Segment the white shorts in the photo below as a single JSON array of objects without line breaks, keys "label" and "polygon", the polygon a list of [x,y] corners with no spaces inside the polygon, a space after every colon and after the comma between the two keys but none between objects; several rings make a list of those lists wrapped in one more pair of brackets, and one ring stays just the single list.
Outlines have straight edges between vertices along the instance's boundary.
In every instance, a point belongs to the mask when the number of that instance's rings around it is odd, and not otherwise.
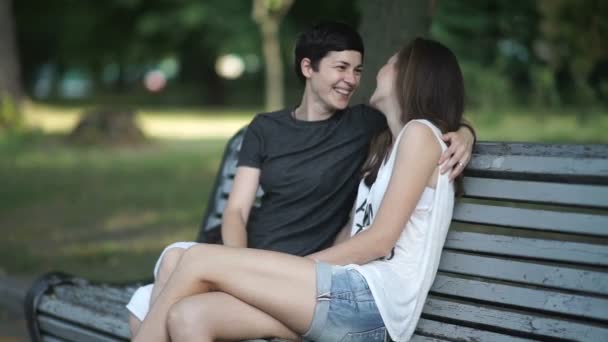
[{"label": "white shorts", "polygon": [[[149,307],[153,286],[153,284],[148,284],[137,289],[133,294],[129,302],[126,306],[130,313],[137,317],[141,321],[143,321],[149,311]],[[157,277],[162,258],[169,249],[176,248],[187,249],[194,245],[199,244],[195,242],[176,242],[166,247],[161,254],[156,263],[153,271],[154,279],[158,278]]]}]

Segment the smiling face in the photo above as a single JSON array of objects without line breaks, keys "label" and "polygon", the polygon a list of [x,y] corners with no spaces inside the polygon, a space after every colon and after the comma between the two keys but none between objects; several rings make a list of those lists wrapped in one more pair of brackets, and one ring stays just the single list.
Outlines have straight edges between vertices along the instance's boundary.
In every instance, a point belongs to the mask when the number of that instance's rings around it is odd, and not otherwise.
[{"label": "smiling face", "polygon": [[328,53],[325,57],[320,60],[317,70],[315,70],[308,59],[302,60],[302,71],[307,80],[307,87],[310,87],[311,92],[316,98],[315,100],[331,111],[340,110],[347,107],[352,95],[359,85],[362,69],[362,56],[360,52],[351,50],[333,51]]}]

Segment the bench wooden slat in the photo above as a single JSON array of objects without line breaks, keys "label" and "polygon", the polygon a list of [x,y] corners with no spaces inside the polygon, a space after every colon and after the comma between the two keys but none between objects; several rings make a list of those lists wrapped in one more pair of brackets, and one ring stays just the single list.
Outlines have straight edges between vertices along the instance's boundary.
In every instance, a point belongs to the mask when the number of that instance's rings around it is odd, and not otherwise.
[{"label": "bench wooden slat", "polygon": [[438,274],[432,286],[431,291],[436,294],[451,296],[514,306],[521,308],[543,311],[548,313],[570,315],[599,320],[608,321],[608,300],[592,296],[583,296],[578,294],[564,293],[545,289],[529,288],[506,284],[462,278],[445,274]]},{"label": "bench wooden slat", "polygon": [[608,157],[608,145],[568,145],[521,143],[489,142],[481,142],[476,144],[472,159],[467,169],[473,173],[491,174],[504,176],[504,178],[512,178],[522,173],[529,178],[535,177],[545,179],[551,178],[568,179],[585,179],[595,183],[608,184]]},{"label": "bench wooden slat", "polygon": [[62,340],[61,340],[55,337],[47,335],[43,335],[39,337],[43,338],[42,339],[42,342],[68,342],[70,341]]},{"label": "bench wooden slat", "polygon": [[417,326],[416,333],[420,335],[444,339],[450,341],[464,341],[487,342],[521,342],[536,341],[533,339],[529,339],[483,330],[476,329],[423,318],[421,318]]},{"label": "bench wooden slat", "polygon": [[428,299],[423,310],[423,315],[429,315],[433,317],[461,321],[467,324],[482,325],[493,327],[499,327],[506,330],[521,332],[537,336],[567,339],[581,341],[608,341],[608,328],[589,324],[535,314],[524,313],[451,301],[437,297],[433,297]]},{"label": "bench wooden slat", "polygon": [[560,289],[584,292],[601,295],[608,295],[608,274],[600,272],[553,265],[547,265],[526,261],[511,260],[487,256],[474,255],[445,250],[442,255],[439,270],[473,276],[478,276],[527,284],[545,286]]},{"label": "bench wooden slat", "polygon": [[113,315],[105,315],[99,312],[80,306],[75,305],[65,302],[55,300],[51,297],[43,296],[37,310],[44,315],[59,317],[63,317],[75,323],[86,326],[93,326],[99,331],[125,338],[128,338],[130,335],[127,324],[126,308],[121,311],[124,315],[117,316],[117,312]]},{"label": "bench wooden slat", "polygon": [[608,208],[608,186],[585,185],[527,181],[518,181],[499,179],[495,179],[472,177],[464,177],[464,183],[465,195],[469,197],[504,200],[510,200],[530,202],[604,208]]},{"label": "bench wooden slat", "polygon": [[608,248],[604,245],[587,244],[583,243],[563,241],[537,239],[520,237],[478,233],[459,231],[451,231],[446,240],[445,247],[452,249],[493,254],[498,255],[523,257],[582,264],[598,266],[608,266]]},{"label": "bench wooden slat", "polygon": [[535,209],[517,208],[490,205],[467,203],[457,203],[454,209],[453,220],[462,222],[486,224],[519,228],[524,228],[533,230],[590,235],[604,237],[608,237],[608,216],[581,213],[565,212]]},{"label": "bench wooden slat", "polygon": [[41,336],[42,342],[70,342],[62,339],[59,339],[53,336],[45,335],[43,335]]},{"label": "bench wooden slat", "polygon": [[416,335],[411,336],[413,337],[408,341],[413,342],[445,342],[449,340],[440,339],[438,338],[423,336],[414,334]]},{"label": "bench wooden slat", "polygon": [[110,315],[120,313],[124,313],[124,319],[126,319],[126,311],[125,304],[128,302],[129,298],[121,298],[118,300],[114,297],[111,294],[92,290],[86,287],[63,286],[55,288],[55,298],[65,303],[68,303],[72,305],[94,310],[97,314],[106,315]]},{"label": "bench wooden slat", "polygon": [[47,316],[41,316],[39,319],[41,329],[45,331],[52,331],[53,335],[66,341],[81,342],[79,341],[96,342],[105,342],[128,341],[128,338],[121,338],[117,336],[110,336],[93,331],[88,329],[84,329],[78,326]]}]

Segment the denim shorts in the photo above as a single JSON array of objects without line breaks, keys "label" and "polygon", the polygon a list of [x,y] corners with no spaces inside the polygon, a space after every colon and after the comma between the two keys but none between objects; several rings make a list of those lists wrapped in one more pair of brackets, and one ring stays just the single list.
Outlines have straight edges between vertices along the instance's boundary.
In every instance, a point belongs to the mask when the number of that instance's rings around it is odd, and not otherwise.
[{"label": "denim shorts", "polygon": [[328,264],[319,262],[316,266],[317,290],[317,300],[312,322],[310,328],[303,336],[305,340],[319,342],[356,342],[363,341],[370,342],[387,340],[387,332],[384,324],[371,292],[365,279],[360,273],[355,270],[339,266],[332,266]]}]

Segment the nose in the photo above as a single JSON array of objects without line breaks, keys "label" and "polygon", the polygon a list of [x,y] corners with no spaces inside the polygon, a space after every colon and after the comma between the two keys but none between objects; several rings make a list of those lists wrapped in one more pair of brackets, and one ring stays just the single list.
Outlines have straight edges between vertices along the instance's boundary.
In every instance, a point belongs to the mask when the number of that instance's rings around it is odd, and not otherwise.
[{"label": "nose", "polygon": [[358,76],[357,76],[355,71],[353,70],[346,72],[344,79],[344,81],[350,85],[350,86],[354,86],[357,84],[357,80]]}]

